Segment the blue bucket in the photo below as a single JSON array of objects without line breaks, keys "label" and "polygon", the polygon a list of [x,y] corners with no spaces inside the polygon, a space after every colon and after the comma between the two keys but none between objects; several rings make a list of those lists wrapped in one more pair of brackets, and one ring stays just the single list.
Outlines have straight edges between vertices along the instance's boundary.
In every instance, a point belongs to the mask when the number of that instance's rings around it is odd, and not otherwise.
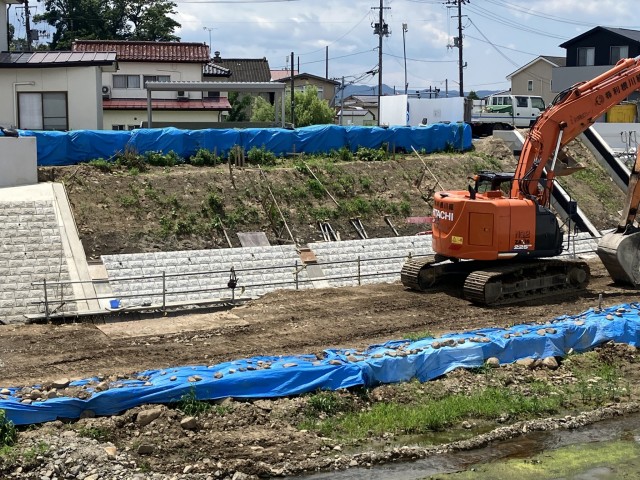
[{"label": "blue bucket", "polygon": [[118,299],[111,299],[110,302],[110,308],[115,309],[120,308],[120,300]]}]

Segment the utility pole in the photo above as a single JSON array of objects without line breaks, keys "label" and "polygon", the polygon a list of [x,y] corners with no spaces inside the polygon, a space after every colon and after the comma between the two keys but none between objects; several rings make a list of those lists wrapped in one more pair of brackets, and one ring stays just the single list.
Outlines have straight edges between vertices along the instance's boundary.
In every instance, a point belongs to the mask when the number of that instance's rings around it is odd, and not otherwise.
[{"label": "utility pole", "polygon": [[293,128],[295,128],[295,114],[294,110],[295,106],[295,94],[294,90],[295,86],[294,75],[294,52],[291,52],[291,123]]},{"label": "utility pole", "polygon": [[459,96],[464,98],[463,70],[466,65],[463,61],[463,53],[462,16],[462,5],[470,2],[470,0],[447,0],[446,5],[457,5],[458,33],[458,37],[454,38],[454,42],[453,47],[457,47],[459,50],[458,60],[459,66]]},{"label": "utility pole", "polygon": [[409,94],[408,93],[407,71],[406,56],[406,44],[405,35],[408,31],[408,27],[406,23],[402,23],[403,33],[403,42],[404,64],[404,69],[405,91],[405,95]]},{"label": "utility pole", "polygon": [[379,7],[372,7],[372,9],[379,9],[379,22],[373,25],[374,29],[374,35],[379,35],[378,56],[378,115],[377,124],[380,125],[380,114],[381,110],[380,102],[380,98],[382,94],[382,82],[383,62],[382,58],[383,54],[383,36],[389,36],[390,32],[389,33],[388,25],[384,23],[384,18],[383,13],[384,9],[388,9],[391,7],[384,7],[384,0],[380,0]]}]

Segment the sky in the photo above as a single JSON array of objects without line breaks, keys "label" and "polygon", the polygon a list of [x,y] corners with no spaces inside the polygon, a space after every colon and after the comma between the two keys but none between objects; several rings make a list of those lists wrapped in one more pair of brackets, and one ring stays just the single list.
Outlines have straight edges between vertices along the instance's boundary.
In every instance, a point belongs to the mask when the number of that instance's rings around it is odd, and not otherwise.
[{"label": "sky", "polygon": [[[299,63],[300,71],[324,77],[327,70],[326,54],[328,46],[328,77],[347,83],[377,86],[378,46],[379,37],[373,33],[372,24],[378,22],[380,0],[174,0],[177,6],[174,18],[182,25],[176,33],[184,42],[211,43],[211,52],[220,51],[223,58],[267,58],[272,69],[287,69],[292,51],[296,70]],[[507,76],[540,55],[566,56],[560,44],[597,26],[640,29],[640,17],[634,14],[638,9],[639,0],[462,0],[464,90],[503,90],[509,87]],[[457,8],[452,0],[414,0],[383,0],[385,21],[391,34],[383,39],[382,82],[402,94],[405,82],[404,51],[406,47],[406,66],[409,91],[437,88],[442,92],[458,89],[458,48],[451,47],[458,34]],[[20,20],[15,9],[12,20],[20,37]],[[44,7],[42,2],[35,5],[39,12]],[[403,37],[403,23],[407,26]]]}]

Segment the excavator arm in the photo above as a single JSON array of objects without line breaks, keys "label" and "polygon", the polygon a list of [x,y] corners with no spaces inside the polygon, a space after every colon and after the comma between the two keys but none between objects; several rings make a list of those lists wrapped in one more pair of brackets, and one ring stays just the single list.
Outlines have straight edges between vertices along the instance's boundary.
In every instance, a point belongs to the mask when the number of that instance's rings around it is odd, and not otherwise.
[{"label": "excavator arm", "polygon": [[[597,118],[640,88],[640,57],[633,59],[622,59],[613,68],[590,81],[578,84],[559,94],[549,108],[542,113],[530,130],[522,149],[511,190],[511,198],[527,198],[536,199],[539,204],[548,207],[555,175],[554,168],[560,149],[579,135],[595,122]],[[545,189],[539,190],[540,180],[544,180]]]}]

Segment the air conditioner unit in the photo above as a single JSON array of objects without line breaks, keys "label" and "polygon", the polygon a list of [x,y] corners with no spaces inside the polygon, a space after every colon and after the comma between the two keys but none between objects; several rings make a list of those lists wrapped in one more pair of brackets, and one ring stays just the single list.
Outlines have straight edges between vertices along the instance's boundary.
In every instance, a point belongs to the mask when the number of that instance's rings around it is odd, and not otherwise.
[{"label": "air conditioner unit", "polygon": [[112,98],[111,97],[111,87],[106,85],[101,87],[103,88],[101,89],[103,98],[106,99]]},{"label": "air conditioner unit", "polygon": [[180,101],[187,101],[189,98],[188,93],[184,91],[178,91],[177,94],[177,100]]}]

